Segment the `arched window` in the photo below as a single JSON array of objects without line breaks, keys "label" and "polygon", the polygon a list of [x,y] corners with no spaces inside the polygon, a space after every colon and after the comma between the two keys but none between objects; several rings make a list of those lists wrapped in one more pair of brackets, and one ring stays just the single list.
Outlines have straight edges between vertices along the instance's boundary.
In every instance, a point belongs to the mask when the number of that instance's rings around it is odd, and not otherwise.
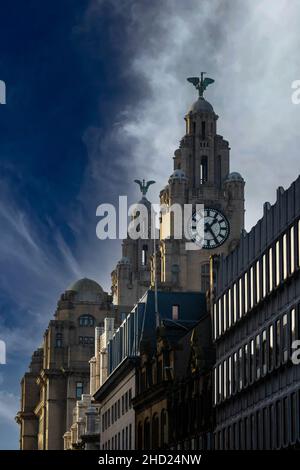
[{"label": "arched window", "polygon": [[143,448],[146,450],[150,449],[150,422],[148,418],[146,418],[144,424],[144,444]]},{"label": "arched window", "polygon": [[200,169],[200,184],[203,184],[207,182],[208,178],[208,161],[207,156],[202,156],[201,160]]},{"label": "arched window", "polygon": [[155,414],[152,419],[152,442],[151,449],[153,449],[154,450],[159,448],[159,418],[157,414]]},{"label": "arched window", "polygon": [[88,314],[84,315],[81,315],[79,318],[79,325],[82,326],[88,326],[90,327],[94,326],[95,322],[95,320],[93,316]]},{"label": "arched window", "polygon": [[143,429],[141,421],[138,425],[137,434],[137,449],[139,450],[143,449]]},{"label": "arched window", "polygon": [[166,410],[162,410],[161,415],[161,447],[164,448],[168,445],[168,429],[167,414]]}]

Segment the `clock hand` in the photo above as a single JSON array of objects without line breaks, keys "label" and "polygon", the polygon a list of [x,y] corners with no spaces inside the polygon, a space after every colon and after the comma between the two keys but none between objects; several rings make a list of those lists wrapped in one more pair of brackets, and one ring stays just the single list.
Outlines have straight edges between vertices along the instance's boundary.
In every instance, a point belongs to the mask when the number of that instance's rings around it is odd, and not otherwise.
[{"label": "clock hand", "polygon": [[218,243],[218,240],[215,235],[211,228],[211,226],[207,223],[205,224],[205,228],[206,230],[205,231],[210,233],[212,236],[216,244]]}]

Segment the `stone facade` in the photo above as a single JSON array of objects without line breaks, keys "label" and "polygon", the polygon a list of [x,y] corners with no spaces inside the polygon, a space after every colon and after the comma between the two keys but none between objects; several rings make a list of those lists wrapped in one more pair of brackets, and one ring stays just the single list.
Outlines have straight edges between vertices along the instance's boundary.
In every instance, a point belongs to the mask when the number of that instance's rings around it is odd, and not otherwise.
[{"label": "stone facade", "polygon": [[30,365],[21,382],[21,409],[17,416],[17,420],[20,425],[20,447],[25,450],[42,449],[47,450],[64,448],[63,436],[73,422],[73,410],[77,400],[81,398],[82,394],[89,392],[90,380],[90,371],[89,360],[94,355],[95,343],[95,326],[104,327],[104,318],[110,316],[115,318],[116,312],[111,305],[111,297],[94,281],[87,279],[83,279],[73,284],[60,298],[54,318],[50,323],[44,335],[42,347],[35,352]]},{"label": "stone facade", "polygon": [[156,350],[153,355],[146,350],[141,354],[140,364],[138,368],[138,384],[136,396],[133,401],[133,405],[136,412],[136,449],[169,449],[173,450],[202,449],[212,448],[213,442],[212,438],[214,426],[212,406],[212,366],[214,362],[214,351],[211,338],[211,325],[210,316],[206,315],[200,321],[197,326],[182,337],[182,332],[178,331],[175,333],[170,326],[163,326],[157,330]]},{"label": "stone facade", "polygon": [[[230,152],[229,143],[217,134],[217,121],[218,117],[213,108],[204,98],[200,97],[193,105],[185,117],[186,125],[186,133],[174,155],[174,171],[170,177],[167,186],[160,192],[160,202],[165,205],[166,210],[162,211],[160,229],[160,251],[158,259],[160,285],[169,289],[187,291],[200,291],[205,292],[209,287],[209,259],[212,254],[228,253],[235,247],[240,237],[241,232],[244,227],[244,181],[239,173],[230,173]],[[186,204],[191,204],[196,210],[196,204],[203,204],[206,209],[217,210],[219,219],[225,216],[228,222],[229,228],[228,237],[222,242],[220,238],[217,246],[193,250],[186,250],[186,238],[176,239],[176,228],[171,208],[175,203],[182,207]],[[182,221],[182,231],[193,226],[193,221]],[[213,237],[223,236],[215,224],[213,230]],[[214,242],[214,238],[207,243]]]}]

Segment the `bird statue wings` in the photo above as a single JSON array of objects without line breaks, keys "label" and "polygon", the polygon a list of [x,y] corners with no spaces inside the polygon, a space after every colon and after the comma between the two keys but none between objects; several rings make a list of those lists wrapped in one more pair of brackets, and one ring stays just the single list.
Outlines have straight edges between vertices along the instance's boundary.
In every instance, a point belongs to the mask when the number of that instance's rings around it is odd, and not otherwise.
[{"label": "bird statue wings", "polygon": [[146,182],[144,179],[142,181],[137,179],[133,181],[138,184],[140,188],[140,190],[143,196],[145,196],[150,186],[151,185],[155,183],[154,179]]},{"label": "bird statue wings", "polygon": [[193,84],[198,91],[199,93],[199,97],[203,97],[203,94],[206,89],[210,84],[214,83],[214,79],[208,77],[204,78],[203,77],[204,73],[205,74],[205,72],[201,72],[201,78],[199,77],[190,77],[186,80]]}]

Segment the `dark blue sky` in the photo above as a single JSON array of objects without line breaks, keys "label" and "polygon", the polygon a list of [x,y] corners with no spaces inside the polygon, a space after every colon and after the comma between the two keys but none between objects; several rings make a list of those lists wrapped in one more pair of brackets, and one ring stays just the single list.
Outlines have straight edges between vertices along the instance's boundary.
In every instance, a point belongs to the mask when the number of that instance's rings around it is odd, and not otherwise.
[{"label": "dark blue sky", "polygon": [[[111,15],[111,8],[104,7],[96,22],[89,21],[88,28],[83,21],[90,2],[69,0],[39,1],[1,1],[0,56],[0,79],[7,83],[7,104],[0,107],[0,190],[2,205],[2,235],[0,289],[0,339],[6,339],[8,352],[8,364],[0,367],[1,380],[0,384],[2,407],[8,404],[13,410],[15,397],[19,395],[19,381],[29,361],[30,342],[27,336],[32,337],[32,349],[37,346],[37,340],[52,315],[59,294],[68,286],[55,280],[49,287],[49,278],[56,275],[52,268],[63,271],[64,246],[74,253],[84,239],[70,224],[70,214],[83,213],[84,201],[77,201],[88,163],[88,150],[83,138],[86,129],[96,127],[105,137],[120,108],[139,97],[126,72],[123,42],[126,43],[126,33],[117,15]],[[17,447],[17,427],[7,421],[4,410],[0,416],[0,448]],[[48,273],[31,273],[30,260],[23,257],[29,243],[39,257],[48,251],[45,263]],[[107,187],[92,187],[93,204],[88,206],[89,213],[81,216],[88,220],[94,217],[97,204],[102,201]],[[105,166],[113,157],[98,151],[97,164]],[[71,281],[76,274],[70,270],[62,278]],[[17,292],[27,290],[25,303]],[[57,239],[61,240],[61,251],[56,248]],[[23,349],[19,343],[24,343],[24,334],[28,345]],[[105,274],[109,286],[109,270]],[[94,268],[101,272],[101,264]],[[92,225],[90,234],[95,232]],[[126,180],[126,173],[121,176]]]},{"label": "dark blue sky", "polygon": [[0,105],[0,337],[7,345],[7,365],[0,365],[0,448],[18,448],[18,429],[13,418],[19,407],[19,382],[29,362],[31,353],[41,343],[43,332],[53,315],[58,298],[70,283],[83,276],[95,279],[106,289],[110,289],[110,274],[120,255],[120,241],[101,241],[96,238],[96,207],[102,202],[116,202],[118,195],[128,194],[132,200],[140,196],[132,181],[136,178],[154,179],[158,183],[150,187],[150,199],[154,200],[172,172],[172,155],[184,133],[184,115],[195,98],[195,91],[185,79],[206,70],[216,81],[206,94],[219,116],[218,130],[231,144],[231,170],[241,172],[246,182],[246,225],[248,230],[262,214],[262,206],[265,201],[273,202],[277,185],[287,187],[299,174],[299,143],[300,107],[291,103],[292,82],[300,78],[299,36],[300,8],[298,0],[266,0],[262,2],[226,0],[152,0],[2,0],[0,6],[0,77],[7,85],[7,105]]}]

